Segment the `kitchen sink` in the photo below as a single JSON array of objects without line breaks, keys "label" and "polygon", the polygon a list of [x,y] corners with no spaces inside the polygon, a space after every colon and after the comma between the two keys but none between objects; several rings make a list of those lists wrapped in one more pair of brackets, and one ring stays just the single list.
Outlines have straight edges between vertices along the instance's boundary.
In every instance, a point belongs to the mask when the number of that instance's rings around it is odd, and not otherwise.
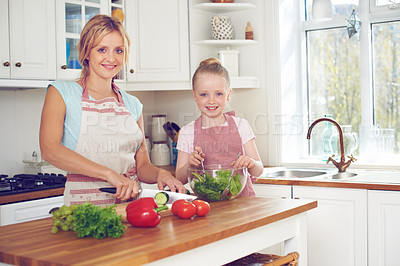
[{"label": "kitchen sink", "polygon": [[332,179],[346,179],[351,178],[357,176],[357,174],[356,173],[344,172],[340,172],[332,176]]},{"label": "kitchen sink", "polygon": [[327,174],[327,172],[323,171],[303,170],[297,170],[283,169],[285,170],[280,170],[273,172],[268,172],[263,174],[263,177],[270,178],[306,178],[319,176]]}]

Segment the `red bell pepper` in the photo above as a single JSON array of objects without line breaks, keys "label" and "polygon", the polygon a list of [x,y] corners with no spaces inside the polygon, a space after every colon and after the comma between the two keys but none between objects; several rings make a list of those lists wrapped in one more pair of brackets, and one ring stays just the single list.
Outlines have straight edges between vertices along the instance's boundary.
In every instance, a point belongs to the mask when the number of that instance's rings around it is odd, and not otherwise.
[{"label": "red bell pepper", "polygon": [[126,212],[129,212],[130,210],[140,206],[150,206],[153,208],[157,208],[158,206],[156,203],[154,198],[150,197],[143,197],[145,198],[140,198],[133,201],[128,204],[126,208]]},{"label": "red bell pepper", "polygon": [[157,212],[168,209],[167,205],[157,208],[158,206],[153,198],[141,198],[132,202],[126,207],[127,217],[128,222],[133,226],[138,227],[154,227],[158,225],[161,221],[161,217]]}]

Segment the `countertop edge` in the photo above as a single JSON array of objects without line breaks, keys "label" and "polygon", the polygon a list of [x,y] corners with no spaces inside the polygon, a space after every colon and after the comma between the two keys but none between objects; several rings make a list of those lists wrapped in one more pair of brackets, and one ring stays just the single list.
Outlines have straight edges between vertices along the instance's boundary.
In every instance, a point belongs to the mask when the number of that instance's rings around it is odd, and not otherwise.
[{"label": "countertop edge", "polygon": [[41,190],[27,193],[20,193],[8,195],[0,196],[0,205],[19,202],[30,200],[36,200],[38,199],[51,197],[58,196],[62,196],[64,192],[64,187],[61,188]]},{"label": "countertop edge", "polygon": [[330,187],[343,188],[360,189],[379,190],[383,190],[400,191],[400,184],[390,184],[372,183],[352,182],[328,181],[306,180],[299,180],[297,179],[293,180],[273,178],[258,178],[255,184],[263,184],[286,185],[308,186],[321,187]]}]

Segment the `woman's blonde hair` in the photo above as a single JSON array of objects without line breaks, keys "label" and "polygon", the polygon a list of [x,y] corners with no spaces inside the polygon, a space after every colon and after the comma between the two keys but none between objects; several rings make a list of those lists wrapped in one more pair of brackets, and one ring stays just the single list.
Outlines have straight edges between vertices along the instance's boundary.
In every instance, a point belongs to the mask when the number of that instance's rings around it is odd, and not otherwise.
[{"label": "woman's blonde hair", "polygon": [[85,78],[89,75],[89,64],[87,58],[88,58],[93,47],[97,46],[101,41],[106,34],[116,31],[120,33],[123,38],[124,44],[124,48],[125,62],[128,62],[130,42],[129,38],[121,22],[118,18],[105,15],[95,15],[87,22],[82,31],[80,37],[77,47],[79,55],[79,61],[82,66],[82,69],[80,77],[81,80]]},{"label": "woman's blonde hair", "polygon": [[230,80],[228,71],[223,67],[221,63],[218,59],[214,58],[209,58],[200,62],[200,63],[192,78],[192,86],[193,90],[195,90],[195,86],[197,81],[198,75],[205,73],[210,74],[215,74],[220,76],[224,78],[225,80],[226,85],[227,89],[229,88],[230,84]]}]

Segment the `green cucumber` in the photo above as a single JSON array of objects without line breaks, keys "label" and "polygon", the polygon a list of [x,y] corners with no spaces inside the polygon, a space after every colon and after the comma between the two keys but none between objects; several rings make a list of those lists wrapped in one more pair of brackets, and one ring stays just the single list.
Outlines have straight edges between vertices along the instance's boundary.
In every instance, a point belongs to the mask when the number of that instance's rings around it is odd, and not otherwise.
[{"label": "green cucumber", "polygon": [[169,198],[169,195],[165,192],[159,192],[154,196],[156,197],[154,197],[157,204],[157,205],[161,206],[159,205],[164,205],[168,202]]}]

